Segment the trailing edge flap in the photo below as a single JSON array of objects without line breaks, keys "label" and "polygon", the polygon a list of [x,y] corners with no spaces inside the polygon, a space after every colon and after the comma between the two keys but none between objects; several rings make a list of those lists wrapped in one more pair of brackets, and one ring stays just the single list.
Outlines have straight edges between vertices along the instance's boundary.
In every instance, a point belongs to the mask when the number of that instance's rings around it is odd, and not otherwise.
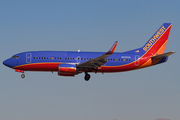
[{"label": "trailing edge flap", "polygon": [[173,51],[169,52],[162,54],[151,57],[153,59],[160,59],[164,57],[168,57],[176,52],[177,51]]}]

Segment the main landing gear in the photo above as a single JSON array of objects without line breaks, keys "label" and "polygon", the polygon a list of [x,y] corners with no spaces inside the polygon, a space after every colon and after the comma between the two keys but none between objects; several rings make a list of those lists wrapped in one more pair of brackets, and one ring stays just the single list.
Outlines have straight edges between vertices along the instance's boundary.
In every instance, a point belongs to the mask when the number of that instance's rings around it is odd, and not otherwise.
[{"label": "main landing gear", "polygon": [[86,72],[85,71],[85,75],[84,79],[87,81],[89,81],[90,77],[90,75]]},{"label": "main landing gear", "polygon": [[23,74],[22,73],[21,78],[25,78],[25,74]]}]

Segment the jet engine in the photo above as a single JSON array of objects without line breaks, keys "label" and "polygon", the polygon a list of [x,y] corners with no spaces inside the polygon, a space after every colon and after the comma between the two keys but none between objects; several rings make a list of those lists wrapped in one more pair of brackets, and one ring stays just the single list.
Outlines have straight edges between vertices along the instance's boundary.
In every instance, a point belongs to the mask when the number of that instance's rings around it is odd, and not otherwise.
[{"label": "jet engine", "polygon": [[76,73],[76,65],[68,64],[59,64],[58,71],[58,75],[61,76],[74,76]]}]

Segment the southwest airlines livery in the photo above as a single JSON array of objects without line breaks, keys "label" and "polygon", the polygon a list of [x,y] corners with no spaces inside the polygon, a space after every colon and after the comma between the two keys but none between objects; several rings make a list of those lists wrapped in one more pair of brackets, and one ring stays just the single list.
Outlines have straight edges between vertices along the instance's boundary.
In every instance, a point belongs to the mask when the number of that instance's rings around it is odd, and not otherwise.
[{"label": "southwest airlines livery", "polygon": [[116,72],[120,72],[134,70],[151,66],[159,64],[167,61],[169,56],[176,52],[174,51],[164,53],[164,52],[170,31],[172,24],[170,23],[164,23],[157,31],[147,42],[144,46],[136,49],[120,53],[121,52],[114,52],[118,42],[116,41],[109,51],[105,53],[103,52],[83,52],[79,51],[77,52],[55,51],[33,51],[25,52],[13,55],[12,57],[8,59],[3,62],[4,65],[14,69],[18,72],[22,73],[21,78],[25,78],[24,71],[41,71],[58,72],[58,76],[74,76],[80,73],[84,72],[85,74],[84,78],[87,82],[90,78],[89,72],[109,73]]}]

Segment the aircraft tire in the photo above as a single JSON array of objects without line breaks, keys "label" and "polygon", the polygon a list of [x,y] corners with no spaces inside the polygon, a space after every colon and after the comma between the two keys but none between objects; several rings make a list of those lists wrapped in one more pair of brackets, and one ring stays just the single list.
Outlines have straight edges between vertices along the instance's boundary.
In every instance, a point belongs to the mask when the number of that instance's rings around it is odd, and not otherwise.
[{"label": "aircraft tire", "polygon": [[86,81],[89,81],[90,77],[89,73],[88,75],[87,73],[84,78]]},{"label": "aircraft tire", "polygon": [[25,78],[25,75],[23,74],[22,73],[21,78]]}]

